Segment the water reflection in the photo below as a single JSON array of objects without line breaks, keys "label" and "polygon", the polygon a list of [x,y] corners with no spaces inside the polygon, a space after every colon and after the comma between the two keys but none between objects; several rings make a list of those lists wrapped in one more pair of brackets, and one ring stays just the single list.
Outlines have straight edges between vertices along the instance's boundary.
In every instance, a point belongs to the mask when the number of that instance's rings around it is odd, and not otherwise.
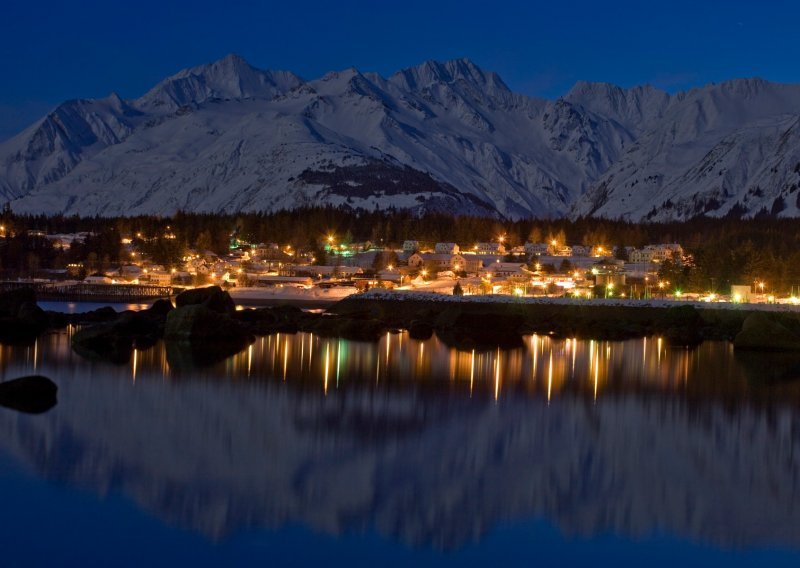
[{"label": "water reflection", "polygon": [[213,378],[290,381],[293,386],[317,387],[324,393],[351,385],[406,386],[445,389],[490,395],[495,399],[522,393],[549,399],[566,392],[597,398],[609,393],[654,391],[704,396],[713,395],[730,398],[800,400],[800,381],[774,381],[776,368],[784,362],[787,369],[800,362],[792,357],[735,355],[729,342],[707,342],[696,349],[671,349],[660,337],[625,341],[555,340],[547,336],[527,336],[524,348],[483,352],[461,351],[448,347],[435,337],[422,341],[411,339],[406,332],[385,334],[377,344],[351,341],[305,333],[263,336],[245,350],[210,368],[187,371],[171,368],[163,343],[147,350],[135,350],[127,366],[119,367],[83,360],[70,350],[70,339],[75,328],[69,327],[66,332],[44,335],[31,346],[0,346],[0,378],[41,371],[41,366],[84,370],[90,374],[94,369],[123,380]]},{"label": "water reflection", "polygon": [[547,518],[569,534],[619,534],[629,537],[667,533],[720,546],[782,545],[800,548],[800,399],[797,382],[762,382],[735,357],[727,343],[707,343],[694,350],[670,349],[657,338],[622,342],[555,340],[540,336],[527,337],[523,349],[483,352],[450,350],[436,339],[415,342],[404,333],[388,334],[375,345],[305,334],[268,336],[216,366],[186,375],[170,368],[163,345],[138,352],[125,367],[83,360],[69,350],[69,332],[44,336],[32,347],[0,347],[0,377],[6,379],[38,371],[59,383],[59,405],[46,415],[33,418],[0,410],[0,447],[46,476],[97,491],[120,493],[163,518],[219,539],[248,527],[276,527],[299,523],[335,536],[348,531],[375,530],[408,544],[455,548],[480,538],[500,522]]}]

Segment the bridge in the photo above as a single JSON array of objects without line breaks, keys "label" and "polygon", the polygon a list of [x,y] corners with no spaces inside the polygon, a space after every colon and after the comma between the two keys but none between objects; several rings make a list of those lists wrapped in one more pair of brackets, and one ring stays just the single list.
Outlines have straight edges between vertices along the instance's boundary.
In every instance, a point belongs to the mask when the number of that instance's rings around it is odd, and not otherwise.
[{"label": "bridge", "polygon": [[139,302],[171,297],[174,292],[173,288],[168,286],[143,285],[139,284],[99,284],[48,282],[14,281],[0,281],[0,293],[25,288],[34,288],[37,299],[44,300],[70,301],[111,302]]}]

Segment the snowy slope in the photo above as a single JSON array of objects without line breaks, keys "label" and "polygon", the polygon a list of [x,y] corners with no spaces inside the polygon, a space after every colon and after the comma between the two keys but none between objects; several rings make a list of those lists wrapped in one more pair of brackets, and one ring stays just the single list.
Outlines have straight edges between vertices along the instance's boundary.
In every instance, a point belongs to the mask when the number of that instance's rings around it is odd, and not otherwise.
[{"label": "snowy slope", "polygon": [[11,140],[0,145],[0,200],[10,201],[15,211],[94,215],[169,214],[180,209],[196,211],[257,211],[320,204],[369,209],[395,207],[422,212],[440,210],[510,217],[584,215],[659,220],[706,215],[800,215],[800,146],[797,132],[800,115],[800,86],[770,83],[759,79],[735,80],[672,95],[648,86],[626,89],[605,83],[578,82],[564,97],[551,101],[513,93],[497,74],[483,70],[465,59],[442,62],[429,61],[386,77],[350,68],[307,81],[287,71],[260,71],[233,54],[217,62],[184,70],[164,80],[138,99],[125,101],[114,94],[105,99],[68,101]]},{"label": "snowy slope", "polygon": [[513,94],[496,74],[483,71],[469,61],[428,62],[386,78],[349,69],[306,82],[291,74],[256,70],[237,57],[229,56],[219,62],[183,71],[163,81],[140,99],[126,103],[138,115],[119,139],[82,154],[57,147],[50,158],[62,164],[58,176],[30,178],[30,161],[9,159],[30,143],[32,132],[26,131],[0,147],[3,198],[12,199],[15,211],[102,214],[168,213],[180,208],[205,211],[265,210],[316,203],[372,208],[394,206],[422,211],[440,209],[516,216],[565,214],[579,195],[616,160],[624,146],[632,141],[623,126],[562,100],[553,102]]},{"label": "snowy slope", "polygon": [[742,79],[709,86],[672,97],[661,118],[653,122],[628,151],[575,206],[575,214],[657,220],[685,218],[700,214],[719,216],[730,213],[753,215],[763,210],[774,214],[798,216],[797,190],[800,179],[800,146],[798,138],[798,119],[800,115],[800,86],[776,84],[757,79]]}]

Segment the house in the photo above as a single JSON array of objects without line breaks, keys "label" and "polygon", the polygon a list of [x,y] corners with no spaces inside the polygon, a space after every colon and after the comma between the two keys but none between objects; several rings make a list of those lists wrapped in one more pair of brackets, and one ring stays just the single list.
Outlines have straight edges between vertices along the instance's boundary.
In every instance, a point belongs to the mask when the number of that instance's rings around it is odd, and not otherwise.
[{"label": "house", "polygon": [[456,243],[444,242],[436,243],[434,249],[435,253],[440,254],[449,254],[451,255],[458,254],[460,250],[458,245]]},{"label": "house", "polygon": [[674,243],[669,244],[647,245],[644,249],[652,251],[652,259],[656,262],[663,262],[668,259],[680,260],[683,255],[683,250],[680,244]]},{"label": "house", "polygon": [[581,245],[573,245],[572,248],[572,256],[585,257],[590,256],[592,251],[592,247]]},{"label": "house", "polygon": [[350,278],[356,275],[363,274],[363,269],[355,266],[332,266],[310,265],[285,265],[285,275],[292,276],[301,276],[320,277],[322,276],[344,278]]},{"label": "house", "polygon": [[411,253],[415,252],[419,250],[419,242],[415,240],[405,240],[402,246],[402,250],[407,253]]},{"label": "house", "polygon": [[643,249],[635,249],[629,253],[629,262],[634,263],[651,263],[654,259],[654,252],[650,249],[645,248]]},{"label": "house", "polygon": [[529,256],[540,255],[544,255],[548,253],[549,245],[546,243],[526,243],[524,246],[525,254]]},{"label": "house", "polygon": [[482,259],[473,255],[463,255],[464,263],[463,270],[468,273],[473,274],[480,272],[483,269],[484,263]]},{"label": "house", "polygon": [[165,271],[160,271],[152,270],[140,276],[140,283],[148,283],[157,286],[171,286],[172,282],[172,273]]},{"label": "house", "polygon": [[492,277],[501,278],[517,278],[521,277],[529,280],[533,275],[533,273],[527,269],[524,263],[497,262],[486,267],[487,275],[491,274]]},{"label": "house", "polygon": [[572,256],[572,247],[564,244],[557,244],[549,246],[549,253],[553,256],[557,256],[561,257],[566,256]]},{"label": "house", "polygon": [[605,260],[595,264],[592,269],[592,273],[595,277],[595,285],[616,286],[623,286],[626,282],[626,277],[624,269],[624,262],[616,260]]},{"label": "house", "polygon": [[255,256],[261,258],[268,258],[282,255],[279,245],[272,243],[269,244],[261,243],[252,246],[251,253]]},{"label": "house", "polygon": [[475,245],[474,249],[477,254],[505,254],[506,250],[503,244],[498,242],[480,242]]},{"label": "house", "polygon": [[410,255],[408,261],[409,267],[416,268],[424,268],[429,266],[437,272],[448,270],[455,272],[459,272],[463,270],[467,270],[467,264],[464,256],[457,254],[418,253],[417,253]]}]

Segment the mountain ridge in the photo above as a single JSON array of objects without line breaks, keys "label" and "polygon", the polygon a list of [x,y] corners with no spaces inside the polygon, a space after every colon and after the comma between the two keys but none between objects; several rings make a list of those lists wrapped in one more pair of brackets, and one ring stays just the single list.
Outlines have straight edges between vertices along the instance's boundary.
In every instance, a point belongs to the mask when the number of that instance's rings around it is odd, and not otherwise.
[{"label": "mountain ridge", "polygon": [[213,212],[269,210],[319,203],[352,208],[407,208],[419,213],[438,210],[512,218],[592,215],[637,220],[664,220],[698,215],[754,214],[800,215],[793,165],[800,162],[800,145],[794,142],[792,119],[800,115],[800,87],[756,78],[732,80],[671,94],[648,85],[625,88],[608,83],[579,81],[563,96],[551,101],[513,92],[500,77],[465,58],[441,62],[430,60],[384,77],[350,67],[309,81],[291,72],[259,69],[232,53],[213,63],[187,68],[164,79],[137,99],[124,100],[114,93],[105,98],[68,100],[0,147],[0,197],[21,213],[76,213],[84,215],[168,214],[179,209]]}]

